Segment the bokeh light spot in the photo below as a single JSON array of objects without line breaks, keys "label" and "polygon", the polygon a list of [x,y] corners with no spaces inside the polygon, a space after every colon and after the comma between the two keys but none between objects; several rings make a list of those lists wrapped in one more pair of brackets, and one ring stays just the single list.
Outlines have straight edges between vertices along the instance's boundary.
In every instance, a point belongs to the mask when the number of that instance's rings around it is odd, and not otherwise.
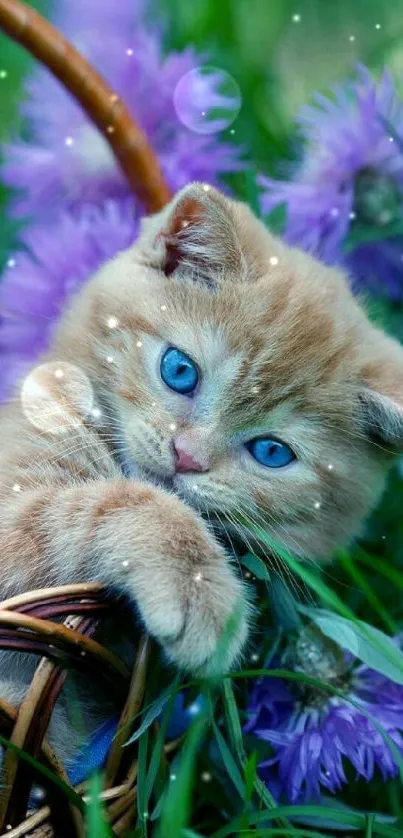
[{"label": "bokeh light spot", "polygon": [[213,66],[200,66],[188,72],[181,78],[176,86],[173,97],[175,110],[180,121],[188,128],[198,134],[216,134],[229,128],[236,118],[240,110],[242,101],[239,85],[232,76],[223,69]]}]

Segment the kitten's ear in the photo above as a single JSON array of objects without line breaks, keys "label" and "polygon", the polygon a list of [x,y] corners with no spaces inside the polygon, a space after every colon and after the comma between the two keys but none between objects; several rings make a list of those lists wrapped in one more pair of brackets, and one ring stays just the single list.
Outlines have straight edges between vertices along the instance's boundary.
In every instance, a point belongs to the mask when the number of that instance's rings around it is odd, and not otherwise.
[{"label": "kitten's ear", "polygon": [[144,220],[139,242],[141,254],[150,266],[157,268],[168,276],[190,275],[193,280],[213,285],[223,277],[232,274],[237,275],[238,280],[245,269],[246,261],[237,232],[237,226],[235,205],[211,186],[194,183],[186,187],[175,196],[167,207],[157,214]]},{"label": "kitten's ear", "polygon": [[368,436],[386,446],[399,451],[403,451],[403,348],[394,340],[387,337],[374,329],[372,333],[375,348],[372,356],[364,367],[363,374],[363,380],[365,385],[360,391],[359,395],[362,425]]}]

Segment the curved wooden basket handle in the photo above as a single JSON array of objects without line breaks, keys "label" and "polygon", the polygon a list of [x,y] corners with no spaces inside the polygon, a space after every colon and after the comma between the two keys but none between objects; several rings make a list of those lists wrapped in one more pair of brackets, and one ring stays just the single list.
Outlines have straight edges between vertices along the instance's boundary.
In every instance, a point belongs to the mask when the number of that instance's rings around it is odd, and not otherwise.
[{"label": "curved wooden basket handle", "polygon": [[38,13],[20,0],[0,0],[0,28],[44,64],[78,102],[109,144],[133,192],[142,202],[148,212],[157,212],[170,200],[170,191],[163,177],[157,160],[143,132],[130,115],[125,105],[99,74],[69,42],[46,20]]}]

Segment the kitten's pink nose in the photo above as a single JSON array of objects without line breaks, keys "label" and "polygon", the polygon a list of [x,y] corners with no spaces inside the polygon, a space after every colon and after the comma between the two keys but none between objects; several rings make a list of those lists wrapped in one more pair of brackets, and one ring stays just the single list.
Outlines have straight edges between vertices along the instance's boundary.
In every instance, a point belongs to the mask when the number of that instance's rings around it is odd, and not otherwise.
[{"label": "kitten's pink nose", "polygon": [[184,448],[182,444],[174,442],[173,445],[175,457],[175,471],[183,473],[186,472],[202,472],[207,470],[206,466],[202,465],[191,453]]}]

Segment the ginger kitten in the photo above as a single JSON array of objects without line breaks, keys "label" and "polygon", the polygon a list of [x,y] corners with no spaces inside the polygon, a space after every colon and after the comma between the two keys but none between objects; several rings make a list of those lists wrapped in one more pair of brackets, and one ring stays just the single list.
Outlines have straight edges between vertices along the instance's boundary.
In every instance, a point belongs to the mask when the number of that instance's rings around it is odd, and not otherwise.
[{"label": "ginger kitten", "polygon": [[[227,199],[212,188],[194,184],[182,190],[162,212],[145,220],[137,243],[102,268],[73,301],[60,324],[49,352],[25,383],[12,406],[3,409],[0,424],[0,506],[0,598],[35,587],[96,579],[133,600],[146,627],[180,668],[208,672],[221,632],[237,607],[242,613],[222,667],[229,668],[240,654],[246,637],[248,609],[244,589],[226,552],[208,524],[220,522],[239,532],[234,516],[241,511],[265,526],[273,538],[301,557],[327,559],[336,545],[350,540],[381,494],[386,473],[403,441],[403,349],[371,324],[349,291],[344,275],[274,238],[243,204]],[[0,693],[12,692],[22,672],[9,659],[7,674],[2,676]]]}]

